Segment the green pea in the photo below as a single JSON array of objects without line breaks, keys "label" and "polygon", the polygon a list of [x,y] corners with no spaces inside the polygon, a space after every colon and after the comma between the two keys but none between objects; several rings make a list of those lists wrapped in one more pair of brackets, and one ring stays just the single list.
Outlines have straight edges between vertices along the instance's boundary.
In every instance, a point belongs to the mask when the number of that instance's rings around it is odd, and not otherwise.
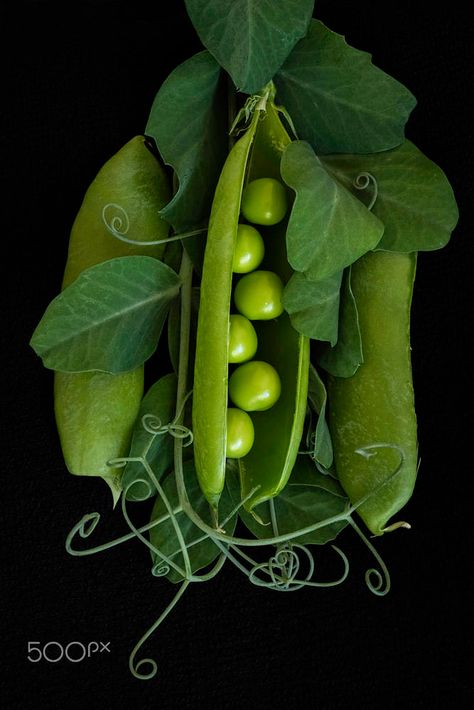
[{"label": "green pea", "polygon": [[247,273],[252,271],[258,267],[263,259],[265,251],[264,242],[260,234],[255,228],[250,225],[244,224],[238,224],[237,234],[233,260],[233,273]]},{"label": "green pea", "polygon": [[226,454],[227,458],[237,459],[246,456],[251,449],[254,441],[254,428],[252,420],[246,412],[236,408],[227,408],[227,425]]},{"label": "green pea", "polygon": [[[358,508],[358,512],[373,534],[380,535],[387,529],[388,522],[403,506],[410,497],[415,483],[418,461],[416,420],[411,368],[409,330],[410,320],[410,309],[416,265],[416,253],[395,253],[380,251],[367,254],[352,265],[351,285],[357,303],[363,350],[364,362],[351,378],[330,377],[328,382],[329,418],[337,472],[341,483],[354,504],[372,491],[378,491]],[[380,487],[396,470],[401,461],[400,452],[403,452],[403,463],[398,473],[384,486]]]},{"label": "green pea", "polygon": [[[166,238],[169,227],[159,216],[159,210],[170,199],[170,190],[164,170],[147,147],[145,138],[137,136],[120,149],[101,169],[87,191],[71,231],[68,255],[63,281],[64,289],[86,268],[115,257],[136,254],[145,254],[160,258],[164,250],[164,245],[134,246],[120,240],[111,233],[111,228],[131,239],[149,241]],[[118,375],[100,372],[72,373],[55,372],[54,391],[56,421],[66,465],[71,473],[79,475],[101,476],[110,485],[115,501],[120,494],[120,478],[123,470],[107,467],[107,460],[127,455],[133,426],[143,393],[144,372],[142,366],[136,370]]]},{"label": "green pea", "polygon": [[[283,312],[280,316],[271,320],[254,322],[259,341],[258,358],[274,366],[281,380],[281,394],[275,405],[266,411],[251,414],[255,430],[254,446],[239,464],[241,491],[242,498],[247,498],[244,508],[249,511],[259,504],[277,495],[286,485],[296,460],[302,436],[306,411],[309,365],[309,339],[295,331],[287,314]],[[267,104],[267,109],[258,124],[248,174],[249,181],[265,176],[280,181],[280,167],[281,155],[290,139],[280,120],[279,114],[273,106]],[[287,261],[285,236],[286,222],[282,221],[267,232],[265,259],[262,264],[263,268],[275,272],[285,284],[292,273]]]},{"label": "green pea", "polygon": [[[278,180],[281,152],[289,139],[274,108],[269,105],[264,115],[256,111],[248,129],[234,145],[223,167],[216,190],[211,211],[202,274],[194,375],[192,420],[194,453],[198,481],[217,518],[217,505],[225,483],[229,345],[227,337],[233,277],[232,268],[239,221],[241,200],[245,179],[253,180],[264,176]],[[294,330],[286,313],[278,317],[272,316],[272,320],[256,322],[259,358],[272,366],[278,373],[281,384],[281,394],[276,404],[266,411],[257,412],[251,416],[255,430],[254,444],[248,454],[239,460],[241,487],[247,510],[277,494],[287,482],[296,459],[303,430],[306,407],[309,360],[309,340]],[[268,236],[263,264],[283,281],[290,276],[285,250],[284,225],[281,221]]]},{"label": "green pea", "polygon": [[269,320],[277,317],[283,313],[282,295],[284,286],[282,280],[276,273],[270,271],[260,270],[251,273],[241,278],[236,286],[234,294],[234,301],[237,308],[240,312],[250,320]]},{"label": "green pea", "polygon": [[242,213],[246,219],[250,222],[261,225],[270,226],[279,223],[284,217],[287,211],[287,204],[286,191],[283,185],[279,180],[269,177],[263,177],[251,181],[247,185],[243,193],[241,207]]},{"label": "green pea", "polygon": [[236,406],[245,411],[265,411],[274,405],[279,399],[281,392],[281,382],[277,370],[268,362],[253,360],[237,367],[230,377],[229,384],[229,397]]},{"label": "green pea", "polygon": [[229,334],[229,363],[241,363],[251,359],[255,354],[257,350],[258,342],[256,331],[250,321],[244,316],[237,314],[230,315]]}]

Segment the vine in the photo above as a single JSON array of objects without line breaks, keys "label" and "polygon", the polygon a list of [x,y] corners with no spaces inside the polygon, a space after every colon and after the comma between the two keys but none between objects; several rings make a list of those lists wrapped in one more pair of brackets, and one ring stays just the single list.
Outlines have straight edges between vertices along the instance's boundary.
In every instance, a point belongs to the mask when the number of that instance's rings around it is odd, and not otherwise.
[{"label": "vine", "polygon": [[[183,422],[185,405],[193,392],[186,392],[189,356],[192,280],[193,268],[187,252],[183,250],[180,274],[182,282],[181,297],[180,342],[176,412],[172,421],[164,425],[156,416],[145,414],[141,420],[142,427],[153,436],[171,435],[174,440],[174,468],[179,502],[178,506],[172,507],[146,456],[116,458],[107,463],[114,467],[122,467],[131,462],[137,462],[143,467],[144,475],[133,480],[122,492],[122,515],[131,532],[113,540],[88,549],[78,550],[73,547],[73,540],[78,533],[81,538],[87,538],[95,531],[100,519],[99,513],[86,514],[72,529],[66,538],[66,548],[69,554],[76,556],[95,554],[136,538],[149,549],[154,560],[150,573],[157,577],[164,577],[173,569],[183,580],[178,590],[164,610],[137,642],[129,656],[129,667],[135,677],[146,680],[156,676],[157,662],[148,657],[135,662],[138,651],[167,617],[180,600],[190,583],[208,581],[217,575],[226,561],[230,562],[256,586],[275,591],[294,591],[307,587],[330,587],[342,584],[349,575],[349,561],[344,552],[334,545],[330,545],[343,562],[343,573],[335,580],[322,582],[313,580],[316,565],[312,551],[305,545],[298,542],[298,538],[339,521],[347,521],[371,552],[380,568],[371,568],[366,571],[365,580],[370,591],[379,596],[387,594],[390,588],[390,577],[386,566],[376,549],[353,520],[352,514],[367,500],[397,475],[405,461],[401,448],[391,443],[373,443],[359,449],[357,453],[368,459],[384,448],[396,449],[401,460],[391,475],[354,505],[348,504],[343,512],[290,533],[280,534],[274,500],[270,501],[272,537],[263,539],[240,537],[226,534],[225,527],[257,489],[251,490],[246,498],[240,501],[225,518],[212,527],[202,519],[190,503],[183,470],[183,448],[192,444],[192,432]],[[137,483],[148,486],[150,493],[153,485],[165,506],[166,513],[140,528],[135,526],[127,510],[127,493]],[[144,534],[170,520],[179,545],[177,553],[181,553],[184,565],[180,565],[154,545]],[[220,552],[210,570],[201,574],[193,573],[188,550],[204,540],[211,540]],[[185,541],[177,517],[183,512],[203,534],[190,542]],[[245,550],[250,548],[271,547],[276,548],[265,562],[257,562]],[[139,671],[147,663],[151,668],[146,674]],[[299,577],[303,561],[307,567],[306,573]],[[396,525],[407,527],[405,522]]]}]

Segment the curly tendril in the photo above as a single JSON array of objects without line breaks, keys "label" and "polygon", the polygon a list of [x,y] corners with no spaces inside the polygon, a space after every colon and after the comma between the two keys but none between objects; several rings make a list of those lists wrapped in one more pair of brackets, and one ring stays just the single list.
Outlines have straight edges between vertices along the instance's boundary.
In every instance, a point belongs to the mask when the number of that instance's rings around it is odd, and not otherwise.
[{"label": "curly tendril", "polygon": [[[165,555],[151,542],[142,535],[142,530],[136,528],[132,522],[127,510],[127,493],[133,482],[126,487],[122,499],[122,512],[125,520],[135,536],[158,558],[152,568],[152,575],[157,576],[166,576],[172,568],[182,577],[190,581],[206,581],[216,575],[225,560],[219,560],[211,571],[202,575],[196,575],[192,573],[188,550],[193,545],[203,540],[186,543],[176,517],[183,510],[180,506],[173,510],[163,489],[146,458],[142,457],[131,459],[141,463],[162,500],[167,511],[166,515],[161,517],[158,524],[167,520],[171,521],[178,541],[179,549],[172,555]],[[178,553],[182,553],[184,564],[184,569],[175,563],[171,558]],[[207,539],[206,535],[201,539]]]},{"label": "curly tendril", "polygon": [[[154,677],[157,672],[157,664],[153,659],[149,658],[142,659],[135,664],[135,657],[142,646],[160,625],[176,605],[189,584],[189,580],[184,580],[179,589],[165,609],[156,620],[142,636],[138,641],[129,656],[129,667],[133,676],[141,680],[148,680]],[[146,664],[151,665],[151,670],[147,673],[140,673],[139,668]]]},{"label": "curly tendril", "polygon": [[353,185],[356,189],[361,190],[366,190],[371,184],[373,187],[373,194],[371,199],[367,207],[368,210],[371,211],[378,197],[378,184],[376,179],[371,173],[365,172],[361,172],[355,177],[353,181]]},{"label": "curly tendril", "polygon": [[175,241],[202,234],[207,231],[207,227],[198,228],[162,239],[146,241],[127,237],[130,227],[130,220],[127,212],[122,206],[116,203],[107,203],[102,210],[102,219],[104,224],[108,230],[113,236],[121,241],[132,245],[141,246],[152,246],[164,244]]},{"label": "curly tendril", "polygon": [[151,571],[152,575],[156,577],[165,577],[169,574],[171,569],[170,566],[165,563],[161,560],[157,560],[152,566]]},{"label": "curly tendril", "polygon": [[391,586],[390,575],[388,569],[380,555],[368,539],[363,533],[352,518],[349,518],[349,523],[365,544],[373,555],[380,567],[380,571],[375,568],[369,568],[365,574],[365,581],[367,586],[371,592],[378,596],[385,596],[389,591]]},{"label": "curly tendril", "polygon": [[107,203],[102,210],[102,220],[109,231],[115,236],[122,239],[128,232],[130,228],[130,222],[129,217],[125,209],[120,205],[116,203]]},{"label": "curly tendril", "polygon": [[[304,587],[330,587],[338,585],[345,581],[349,572],[349,563],[345,554],[337,547],[332,544],[332,548],[341,558],[344,565],[343,573],[338,579],[327,582],[318,582],[311,580],[315,570],[315,564],[313,554],[306,546],[296,543],[288,543],[280,547],[270,559],[262,563],[258,563],[236,545],[231,545],[226,549],[222,543],[214,541],[228,558],[254,585],[277,591],[295,591]],[[305,556],[308,567],[308,572],[304,578],[296,578],[301,566],[299,555],[301,552]],[[236,555],[249,564],[249,569]]]},{"label": "curly tendril", "polygon": [[167,429],[163,427],[162,421],[155,415],[147,413],[148,414],[143,415],[141,421],[142,426],[145,431],[153,435],[158,435],[167,432]]},{"label": "curly tendril", "polygon": [[146,431],[154,436],[158,435],[169,434],[175,438],[182,439],[184,448],[191,445],[193,441],[193,434],[192,430],[182,424],[176,423],[175,419],[167,424],[163,425],[160,419],[156,415],[150,414],[145,414],[142,418],[141,422],[143,427]]},{"label": "curly tendril", "polygon": [[[367,570],[365,580],[369,590],[379,596],[386,594],[390,587],[389,573],[381,557],[353,520],[352,515],[364,503],[397,476],[405,461],[405,454],[399,445],[383,442],[371,443],[358,449],[357,453],[368,459],[376,455],[379,449],[390,448],[398,452],[400,460],[394,470],[379,484],[353,504],[348,502],[343,512],[289,533],[280,533],[274,500],[269,501],[272,536],[265,539],[250,539],[225,534],[225,526],[255,492],[256,488],[237,504],[225,519],[211,527],[191,505],[186,487],[183,465],[183,448],[192,443],[192,431],[183,424],[185,405],[192,392],[186,392],[191,311],[191,290],[192,266],[188,255],[184,249],[180,273],[182,282],[181,298],[180,345],[176,415],[167,425],[151,413],[142,417],[142,426],[153,437],[168,434],[174,437],[174,470],[178,500],[178,506],[172,506],[147,457],[149,447],[143,456],[111,459],[107,464],[120,468],[131,462],[139,463],[143,470],[143,476],[136,478],[125,487],[122,497],[122,514],[130,532],[126,535],[88,550],[74,550],[72,543],[75,537],[87,538],[95,531],[100,519],[98,512],[84,515],[67,536],[66,549],[70,554],[78,556],[96,553],[132,539],[139,539],[153,554],[152,576],[165,577],[173,570],[183,579],[181,586],[165,609],[138,641],[129,657],[130,672],[137,678],[145,680],[155,677],[158,664],[151,658],[136,659],[138,651],[174,608],[191,582],[202,582],[210,580],[219,572],[226,560],[232,562],[254,585],[277,591],[293,591],[306,587],[329,587],[343,583],[349,574],[349,563],[345,554],[335,545],[330,545],[343,562],[343,572],[337,580],[322,582],[314,580],[316,566],[313,551],[299,541],[305,535],[337,522],[348,521],[375,558],[379,567]],[[138,482],[155,488],[165,507],[165,513],[145,526],[137,527],[132,521],[127,508],[127,492]],[[189,550],[205,540],[211,540],[220,552],[210,571],[200,574],[193,573]],[[145,533],[164,522],[171,523],[177,542],[177,549],[167,555],[145,537]],[[275,546],[267,561],[257,562],[246,552],[249,547],[259,548]],[[178,516],[186,516],[200,532],[191,540],[186,540]],[[109,215],[111,228],[116,231],[127,230],[129,226],[122,214]],[[310,438],[307,443],[311,446],[313,442]]]},{"label": "curly tendril", "polygon": [[[300,585],[292,586],[297,576],[300,566],[300,560],[291,543],[287,543],[276,550],[276,553],[267,562],[255,565],[250,571],[249,576],[249,581],[256,585],[281,591],[286,591],[300,587]],[[259,572],[263,572],[269,576],[271,581],[261,581],[258,576]],[[308,553],[308,559],[311,560],[311,574],[314,564],[313,559],[307,548],[300,546],[301,549]]]}]

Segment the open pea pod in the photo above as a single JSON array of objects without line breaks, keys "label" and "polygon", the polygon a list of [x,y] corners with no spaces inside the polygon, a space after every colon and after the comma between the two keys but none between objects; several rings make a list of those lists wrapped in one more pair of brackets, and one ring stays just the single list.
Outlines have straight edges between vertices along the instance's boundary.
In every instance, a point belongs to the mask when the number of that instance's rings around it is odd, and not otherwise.
[{"label": "open pea pod", "polygon": [[[274,107],[269,102],[263,111],[257,109],[246,132],[235,144],[229,154],[218,183],[211,212],[201,284],[201,296],[198,323],[193,398],[193,424],[195,460],[198,479],[205,496],[215,511],[224,486],[226,455],[226,415],[228,403],[228,335],[233,279],[232,268],[242,193],[246,181],[264,177],[280,178],[279,165],[283,149],[290,141]],[[256,357],[273,365],[281,378],[282,392],[279,401],[269,410],[250,413],[255,429],[255,440],[251,451],[239,461],[241,492],[245,498],[253,488],[258,488],[246,501],[245,506],[249,511],[257,504],[278,494],[287,482],[295,461],[303,429],[306,406],[309,360],[309,340],[295,331],[285,313],[274,320],[255,323],[259,344]],[[266,246],[266,254],[260,268],[276,272],[285,283],[291,274],[286,257],[285,222],[262,231]]]},{"label": "open pea pod", "polygon": [[[238,461],[239,467],[242,498],[246,498],[254,488],[259,487],[244,505],[249,511],[259,504],[277,495],[287,483],[296,460],[302,436],[307,403],[309,364],[309,339],[294,329],[287,314],[283,313],[277,319],[255,323],[259,343],[257,357],[271,364],[279,374],[282,386],[281,396],[276,404],[268,411],[251,413],[255,431],[255,442],[249,454]],[[281,122],[277,110],[271,103],[259,122],[248,167],[248,181],[267,176],[281,181],[280,164],[282,153],[291,140]],[[285,284],[293,273],[288,263],[286,248],[286,229],[288,220],[286,219],[277,225],[264,231],[265,257],[260,268],[276,272]]]}]

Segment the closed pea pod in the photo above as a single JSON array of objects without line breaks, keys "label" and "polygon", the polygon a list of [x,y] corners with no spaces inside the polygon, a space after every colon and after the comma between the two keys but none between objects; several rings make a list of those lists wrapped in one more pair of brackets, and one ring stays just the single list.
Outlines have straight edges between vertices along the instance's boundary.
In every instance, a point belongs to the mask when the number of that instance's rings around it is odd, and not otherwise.
[{"label": "closed pea pod", "polygon": [[205,497],[215,512],[225,483],[227,389],[229,350],[228,335],[232,284],[232,267],[239,220],[241,195],[244,183],[247,162],[257,123],[257,113],[255,113],[249,129],[234,145],[225,162],[216,189],[210,217],[202,275],[196,346],[192,413],[195,463],[199,483]]},{"label": "closed pea pod", "polygon": [[[391,588],[387,567],[355,520],[358,512],[374,535],[408,524],[393,517],[412,494],[418,459],[409,344],[409,314],[417,250],[442,246],[452,217],[439,177],[404,138],[404,123],[415,103],[409,91],[372,65],[368,54],[351,48],[342,37],[311,18],[312,2],[234,3],[186,0],[186,6],[205,48],[173,70],[157,93],[147,126],[166,165],[173,171],[174,199],[160,203],[161,179],[142,139],[136,139],[118,155],[123,165],[111,162],[90,189],[73,230],[63,292],[51,303],[30,342],[47,367],[75,374],[56,373],[56,417],[66,460],[71,471],[105,478],[130,530],[107,543],[83,545],[99,521],[99,513],[86,513],[67,536],[66,549],[73,555],[87,555],[137,539],[151,552],[151,574],[177,584],[176,593],[134,647],[128,665],[134,677],[150,680],[160,666],[140,650],[170,613],[190,585],[211,580],[230,562],[259,589],[286,591],[340,585],[349,575],[349,559],[336,545],[338,576],[331,581],[317,563],[314,546],[328,544],[348,525],[367,543],[378,564],[364,575],[368,588],[381,597]],[[168,313],[168,351],[174,372],[161,377],[142,400],[143,366],[158,343]],[[167,233],[160,212],[173,226],[172,248],[151,245]],[[152,513],[148,522],[132,520],[131,507]],[[231,122],[232,147],[228,148],[227,125]]]},{"label": "closed pea pod", "polygon": [[357,510],[373,534],[378,535],[403,523],[386,524],[399,511],[410,497],[414,487],[418,464],[417,433],[410,356],[410,310],[416,265],[416,253],[393,253],[380,251],[368,253],[352,266],[351,283],[358,310],[364,360],[353,376],[347,378],[330,376],[328,383],[330,422],[337,473],[342,485],[354,503],[374,492]]},{"label": "closed pea pod", "polygon": [[[66,288],[81,272],[89,267],[115,257],[138,254],[144,254],[160,258],[164,251],[164,245],[136,246],[120,240],[120,236],[143,242],[166,239],[169,227],[159,216],[159,210],[169,199],[170,191],[164,170],[148,148],[144,137],[138,136],[131,140],[103,166],[87,191],[71,231],[68,255],[62,287]],[[120,494],[120,470],[107,467],[107,460],[127,454],[133,425],[138,412],[143,390],[144,366],[122,374],[111,374],[103,372],[54,373],[54,393],[56,421],[66,464],[71,474],[101,476],[109,484],[115,502]]]}]

